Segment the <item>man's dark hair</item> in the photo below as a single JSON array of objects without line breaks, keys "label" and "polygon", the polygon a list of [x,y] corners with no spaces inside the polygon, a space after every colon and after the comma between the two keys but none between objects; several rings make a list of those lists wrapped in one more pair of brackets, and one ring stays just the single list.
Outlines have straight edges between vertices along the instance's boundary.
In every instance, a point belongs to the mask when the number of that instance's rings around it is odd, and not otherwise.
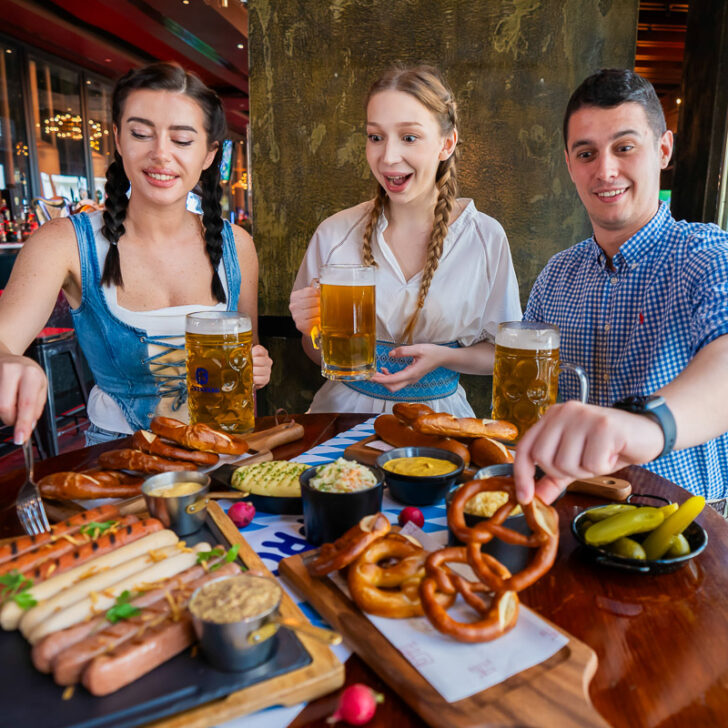
[{"label": "man's dark hair", "polygon": [[571,116],[578,110],[584,107],[612,108],[627,102],[639,103],[643,108],[649,124],[658,140],[665,131],[666,125],[663,110],[654,88],[650,82],[629,69],[603,69],[585,79],[571,96],[566,108],[563,124],[563,134],[565,146],[567,146],[568,123]]}]

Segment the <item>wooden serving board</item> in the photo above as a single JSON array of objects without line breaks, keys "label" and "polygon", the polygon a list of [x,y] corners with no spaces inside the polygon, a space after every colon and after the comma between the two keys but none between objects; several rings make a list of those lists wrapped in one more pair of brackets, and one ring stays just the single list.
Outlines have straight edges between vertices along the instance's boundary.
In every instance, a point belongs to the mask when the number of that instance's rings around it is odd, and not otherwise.
[{"label": "wooden serving board", "polygon": [[[627,499],[632,491],[631,485],[628,481],[610,476],[600,476],[592,478],[574,481],[567,486],[567,492],[577,492],[614,501],[623,501]],[[347,447],[344,452],[344,457],[369,465],[374,465],[377,458],[384,450],[371,446],[371,443],[381,442],[377,435],[373,435]],[[466,480],[472,478],[478,470],[476,466],[464,469],[462,480]]]},{"label": "wooden serving board", "polygon": [[546,661],[514,676],[495,686],[457,702],[448,703],[350,600],[336,586],[330,578],[318,579],[310,576],[305,564],[317,552],[308,552],[304,557],[296,554],[279,562],[279,573],[301,593],[336,630],[342,633],[357,654],[414,709],[427,724],[436,728],[473,728],[486,725],[503,727],[530,726],[558,726],[562,728],[608,728],[609,724],[596,712],[588,695],[588,686],[597,668],[597,657],[592,649],[554,624],[548,623],[569,639],[569,643]]},{"label": "wooden serving board", "polygon": [[[292,706],[300,702],[314,699],[338,689],[344,682],[344,666],[326,645],[299,632],[297,636],[313,660],[309,665],[230,694],[224,698],[149,724],[155,728],[208,728],[233,718],[249,714],[274,705]],[[264,563],[247,542],[219,505],[213,502],[208,505],[208,516],[223,538],[231,545],[239,544],[238,557],[248,569],[273,577]],[[281,616],[301,621],[308,621],[284,589],[280,610]]]}]

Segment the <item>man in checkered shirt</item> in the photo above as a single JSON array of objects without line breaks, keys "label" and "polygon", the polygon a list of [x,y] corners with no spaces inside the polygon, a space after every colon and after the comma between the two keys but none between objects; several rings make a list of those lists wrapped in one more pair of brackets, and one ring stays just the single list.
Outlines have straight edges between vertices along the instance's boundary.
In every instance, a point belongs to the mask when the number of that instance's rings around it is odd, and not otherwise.
[{"label": "man in checkered shirt", "polygon": [[[550,502],[570,480],[611,472],[629,464],[640,464],[699,495],[725,503],[728,492],[728,266],[728,234],[715,225],[674,221],[667,204],[658,202],[660,171],[668,165],[673,147],[672,133],[666,129],[662,108],[651,84],[630,70],[603,70],[586,79],[571,97],[564,117],[565,162],[593,227],[593,236],[553,256],[533,286],[524,319],[557,325],[561,331],[561,358],[585,368],[590,386],[589,405],[573,401],[553,406],[522,438],[516,455],[515,474],[521,500],[528,501],[533,493],[533,469],[536,462],[547,474],[536,491]],[[661,394],[676,423],[675,450],[661,455],[669,438],[655,419],[610,407],[624,398]],[[576,383],[567,373],[559,383],[563,401],[577,397]]]}]

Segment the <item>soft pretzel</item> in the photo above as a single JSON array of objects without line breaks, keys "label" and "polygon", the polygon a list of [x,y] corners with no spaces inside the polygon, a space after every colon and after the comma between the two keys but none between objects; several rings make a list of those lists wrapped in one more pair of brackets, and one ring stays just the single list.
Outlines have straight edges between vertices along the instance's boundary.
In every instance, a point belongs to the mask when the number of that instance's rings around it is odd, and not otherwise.
[{"label": "soft pretzel", "polygon": [[509,441],[514,440],[518,434],[518,428],[509,422],[502,420],[495,420],[472,418],[457,418],[447,413],[433,413],[422,415],[416,418],[412,425],[415,430],[423,434],[459,438],[493,437]]},{"label": "soft pretzel", "polygon": [[99,471],[86,473],[72,472],[60,472],[45,476],[37,482],[43,497],[64,500],[77,499],[116,498],[128,498],[141,494],[142,478],[130,478],[121,473]]},{"label": "soft pretzel", "polygon": [[326,543],[321,546],[317,555],[308,565],[309,572],[314,576],[322,577],[336,570],[343,569],[354,561],[370,544],[386,535],[391,527],[389,520],[381,512],[362,518],[360,522],[348,530],[338,539],[332,543]]},{"label": "soft pretzel", "polygon": [[[535,582],[552,566],[557,553],[559,539],[558,516],[554,508],[543,503],[537,496],[527,505],[522,505],[524,515],[532,533],[525,535],[506,527],[503,523],[517,503],[513,478],[494,477],[483,480],[474,480],[459,487],[448,509],[448,525],[456,537],[467,544],[467,560],[480,580],[492,589],[498,591],[521,591]],[[512,544],[536,549],[536,553],[527,567],[515,575],[504,577],[499,568],[499,562],[481,551],[481,545],[495,537]],[[508,501],[496,511],[493,516],[470,528],[465,524],[463,510],[466,503],[476,494],[485,491],[505,491],[508,495]]]},{"label": "soft pretzel", "polygon": [[150,424],[150,429],[154,433],[191,449],[226,454],[240,455],[248,451],[248,444],[244,438],[238,435],[222,432],[202,423],[187,425],[176,419],[165,417],[154,417]]},{"label": "soft pretzel", "polygon": [[[513,591],[496,591],[492,596],[488,596],[489,588],[481,582],[471,582],[448,568],[447,563],[467,564],[466,547],[448,547],[432,553],[428,557],[425,564],[426,574],[420,585],[420,595],[423,608],[428,619],[437,630],[462,642],[470,643],[494,640],[511,630],[517,624],[519,596]],[[464,599],[479,615],[480,619],[473,622],[459,622],[448,615],[447,610],[438,599],[438,593],[453,595],[460,593]],[[501,578],[507,578],[510,574],[506,567],[494,560]]]},{"label": "soft pretzel", "polygon": [[138,430],[133,435],[131,444],[135,448],[143,452],[168,458],[192,462],[198,465],[215,465],[220,457],[216,453],[185,449],[166,442],[156,434],[145,430]]},{"label": "soft pretzel", "polygon": [[99,464],[104,468],[115,470],[128,470],[145,473],[157,473],[171,471],[180,471],[189,470],[193,467],[188,461],[170,460],[129,448],[106,451],[98,457]]},{"label": "soft pretzel", "polygon": [[434,414],[435,412],[427,405],[420,403],[414,403],[400,402],[393,405],[392,413],[404,424],[411,426],[415,421],[419,417],[426,414]]},{"label": "soft pretzel", "polygon": [[482,437],[472,441],[469,445],[469,449],[472,462],[480,467],[484,467],[496,464],[510,463],[513,462],[513,454],[501,443],[488,437]]},{"label": "soft pretzel", "polygon": [[[416,545],[409,539],[399,534],[392,533],[371,543],[349,567],[347,578],[351,596],[359,608],[368,613],[389,618],[406,618],[422,616],[424,612],[419,595],[419,585],[425,574],[424,564],[428,554],[420,546]],[[448,607],[454,600],[455,595],[438,594],[435,598]]]}]

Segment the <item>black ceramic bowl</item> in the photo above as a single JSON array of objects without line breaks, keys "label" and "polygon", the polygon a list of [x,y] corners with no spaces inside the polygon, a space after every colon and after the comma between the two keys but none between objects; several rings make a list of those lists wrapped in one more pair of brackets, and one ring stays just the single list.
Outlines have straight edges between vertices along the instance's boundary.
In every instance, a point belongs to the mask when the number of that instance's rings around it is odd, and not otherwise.
[{"label": "black ceramic bowl", "polygon": [[[464,465],[463,459],[459,455],[442,449],[426,447],[403,447],[391,450],[380,455],[376,461],[376,465],[383,470],[386,484],[393,499],[407,505],[428,505],[441,501],[463,471]],[[427,457],[445,460],[452,463],[456,466],[454,470],[444,475],[428,476],[412,476],[393,473],[385,468],[385,463],[396,458],[409,458],[411,457]]]},{"label": "black ceramic bowl", "polygon": [[683,532],[691,550],[688,554],[676,557],[669,557],[653,560],[632,559],[616,555],[603,548],[587,544],[583,535],[588,525],[590,511],[599,509],[606,506],[597,506],[583,511],[574,518],[571,525],[572,533],[588,555],[598,564],[634,572],[646,574],[663,574],[672,572],[680,568],[704,550],[708,542],[707,532],[694,520]]},{"label": "black ceramic bowl", "polygon": [[307,541],[315,546],[335,540],[366,516],[379,512],[381,508],[383,491],[383,473],[378,467],[362,465],[372,471],[377,479],[377,484],[364,490],[349,492],[333,492],[321,491],[311,487],[309,482],[321,465],[317,465],[309,468],[300,475],[304,522],[304,532]]},{"label": "black ceramic bowl", "polygon": [[303,511],[302,497],[286,496],[282,497],[267,495],[253,494],[251,492],[245,500],[250,502],[255,506],[256,512],[262,512],[271,514],[290,515],[300,515]]}]

